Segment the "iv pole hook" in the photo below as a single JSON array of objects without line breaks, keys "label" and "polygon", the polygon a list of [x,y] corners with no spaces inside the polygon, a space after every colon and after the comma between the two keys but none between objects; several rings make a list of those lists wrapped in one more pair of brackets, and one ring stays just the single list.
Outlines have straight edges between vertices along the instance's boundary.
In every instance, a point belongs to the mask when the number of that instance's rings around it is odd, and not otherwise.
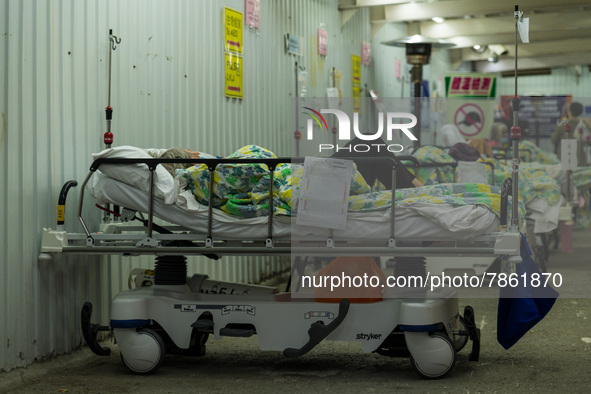
[{"label": "iv pole hook", "polygon": [[116,50],[116,44],[120,44],[121,43],[121,39],[116,36],[112,34],[112,29],[110,29],[109,32],[109,37],[111,44],[111,48],[112,50]]}]

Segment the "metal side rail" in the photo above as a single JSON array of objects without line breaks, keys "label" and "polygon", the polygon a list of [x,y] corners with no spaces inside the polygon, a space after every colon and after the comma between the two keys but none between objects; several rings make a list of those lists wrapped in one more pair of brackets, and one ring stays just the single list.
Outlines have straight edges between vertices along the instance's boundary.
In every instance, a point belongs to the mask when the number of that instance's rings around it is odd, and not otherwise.
[{"label": "metal side rail", "polygon": [[[186,234],[181,234],[179,239],[173,234],[158,234],[154,235],[158,241],[171,241],[172,246],[164,246],[159,242],[159,246],[138,246],[137,241],[144,237],[140,234],[93,234],[94,240],[93,245],[84,245],[85,234],[67,234],[60,246],[43,247],[42,252],[57,252],[65,254],[128,255],[151,255],[158,254],[181,255],[201,255],[205,254],[228,255],[286,255],[303,256],[308,255],[325,256],[344,255],[357,256],[378,255],[387,256],[391,255],[404,256],[520,256],[520,233],[506,231],[493,233],[478,237],[470,241],[402,241],[392,242],[388,239],[377,241],[344,241],[332,240],[330,246],[317,240],[309,242],[292,242],[288,240],[275,240],[272,247],[267,246],[265,240],[227,241],[218,241],[207,247],[203,238],[197,240]],[[174,240],[183,240],[191,245],[178,245]],[[56,237],[64,235],[57,231]],[[79,241],[77,246],[75,240]]]}]

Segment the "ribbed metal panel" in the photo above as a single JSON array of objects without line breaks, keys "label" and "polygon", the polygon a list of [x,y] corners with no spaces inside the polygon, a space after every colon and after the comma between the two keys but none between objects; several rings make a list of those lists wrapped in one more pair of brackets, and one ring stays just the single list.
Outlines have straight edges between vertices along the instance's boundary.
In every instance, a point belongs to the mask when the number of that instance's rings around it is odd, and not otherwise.
[{"label": "ribbed metal panel", "polygon": [[[116,0],[42,0],[34,1],[2,0],[0,4],[1,44],[0,93],[2,120],[0,131],[1,222],[0,253],[0,370],[9,370],[52,355],[68,352],[80,345],[79,312],[84,300],[94,302],[96,322],[108,323],[110,298],[127,287],[127,275],[133,267],[153,267],[152,258],[108,257],[57,257],[51,261],[38,261],[42,227],[55,227],[57,196],[64,181],[85,179],[92,152],[101,151],[108,83],[109,28],[123,40],[112,54],[112,92],[114,144],[147,147],[184,147],[224,156],[247,144],[259,144],[282,156],[290,155],[293,133],[291,100],[295,93],[294,68],[296,60],[310,72],[309,95],[325,95],[330,66],[344,71],[344,92],[350,92],[350,53],[360,54],[361,40],[370,41],[368,10],[359,11],[342,29],[336,1],[261,1],[261,29],[244,28],[244,97],[242,101],[224,97],[222,10],[224,5],[243,11],[244,0],[212,1]],[[213,263],[204,259],[189,263],[190,271],[205,273],[217,279],[254,282],[286,267],[278,258],[234,257]],[[300,35],[307,49],[300,59],[284,53],[284,33]],[[76,217],[79,189],[72,189],[67,202],[66,229],[82,231]],[[329,55],[324,59],[316,55],[316,30],[323,22],[329,34]],[[90,228],[97,228],[101,216],[87,197],[83,208]],[[370,78],[371,68],[363,68],[363,78]]]}]

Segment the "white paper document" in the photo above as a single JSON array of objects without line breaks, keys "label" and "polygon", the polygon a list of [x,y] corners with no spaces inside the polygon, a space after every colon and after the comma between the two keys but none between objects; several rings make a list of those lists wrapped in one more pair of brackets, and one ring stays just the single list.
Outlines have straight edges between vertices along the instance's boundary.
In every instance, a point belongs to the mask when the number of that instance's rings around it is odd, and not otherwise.
[{"label": "white paper document", "polygon": [[300,188],[300,192],[296,222],[299,225],[338,229],[345,229],[348,204],[348,199],[353,171],[353,162],[348,160],[329,158],[305,157],[302,181]]},{"label": "white paper document", "polygon": [[529,43],[529,18],[520,18],[518,21],[518,29],[521,40],[524,43]]}]

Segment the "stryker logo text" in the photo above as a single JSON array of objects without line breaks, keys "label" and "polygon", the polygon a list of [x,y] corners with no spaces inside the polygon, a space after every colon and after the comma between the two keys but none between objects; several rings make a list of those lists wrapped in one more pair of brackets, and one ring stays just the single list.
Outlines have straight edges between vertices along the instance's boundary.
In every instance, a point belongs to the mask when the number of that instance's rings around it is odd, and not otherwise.
[{"label": "stryker logo text", "polygon": [[382,335],[383,334],[375,334],[371,333],[367,334],[363,333],[359,333],[356,335],[356,339],[359,340],[372,340],[381,339]]}]

